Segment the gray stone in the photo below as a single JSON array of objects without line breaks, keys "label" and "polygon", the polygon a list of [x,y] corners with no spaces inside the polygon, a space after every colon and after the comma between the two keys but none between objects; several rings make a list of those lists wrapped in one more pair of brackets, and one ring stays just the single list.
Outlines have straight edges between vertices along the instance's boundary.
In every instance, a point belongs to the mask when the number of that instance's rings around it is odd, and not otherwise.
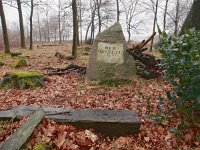
[{"label": "gray stone", "polygon": [[42,110],[37,110],[30,118],[28,121],[19,128],[18,128],[14,134],[9,137],[11,138],[9,138],[4,142],[0,148],[2,150],[17,150],[21,148],[21,147],[27,140],[31,135],[34,130],[41,121],[43,118],[45,114],[44,113]]},{"label": "gray stone", "polygon": [[87,68],[86,80],[91,81],[99,81],[113,79],[129,79],[135,75],[136,71],[135,62],[133,58],[126,50],[127,46],[123,32],[120,23],[117,22],[112,26],[97,35],[93,45],[91,54],[90,56],[88,70]]},{"label": "gray stone", "polygon": [[[141,125],[141,122],[134,111],[126,110],[102,110],[80,109],[74,109],[54,108],[40,108],[45,112],[45,116],[59,123],[65,123],[74,125],[77,127],[85,129],[89,129],[91,128],[99,132],[107,135],[116,136],[124,135],[129,134],[133,134],[138,133]],[[32,114],[35,110],[39,109],[29,106],[20,106],[10,110],[2,112],[0,112],[0,120],[3,119],[3,120],[8,119],[14,118],[16,116],[21,117],[26,116]]]}]

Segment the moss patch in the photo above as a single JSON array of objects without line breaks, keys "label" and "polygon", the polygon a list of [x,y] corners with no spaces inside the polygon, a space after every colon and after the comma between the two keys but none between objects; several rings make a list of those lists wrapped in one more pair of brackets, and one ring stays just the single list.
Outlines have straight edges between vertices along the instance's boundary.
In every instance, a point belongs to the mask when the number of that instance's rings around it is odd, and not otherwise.
[{"label": "moss patch", "polygon": [[14,68],[18,68],[23,67],[28,65],[26,59],[24,58],[19,58],[19,59],[15,61],[10,65]]},{"label": "moss patch", "polygon": [[0,67],[5,65],[5,63],[0,61]]},{"label": "moss patch", "polygon": [[33,150],[50,150],[50,146],[44,143],[40,143],[36,145],[33,147]]},{"label": "moss patch", "polygon": [[118,86],[131,84],[132,81],[131,80],[117,79],[119,80],[115,79],[116,80],[112,79],[110,80],[104,80],[99,83],[99,85],[103,85],[111,87],[118,87]]},{"label": "moss patch", "polygon": [[18,72],[13,72],[7,73],[4,77],[0,82],[0,86],[1,88],[10,89],[24,89],[31,88],[42,87],[44,84],[44,78],[43,74],[39,73],[40,72],[30,71],[16,71]]}]

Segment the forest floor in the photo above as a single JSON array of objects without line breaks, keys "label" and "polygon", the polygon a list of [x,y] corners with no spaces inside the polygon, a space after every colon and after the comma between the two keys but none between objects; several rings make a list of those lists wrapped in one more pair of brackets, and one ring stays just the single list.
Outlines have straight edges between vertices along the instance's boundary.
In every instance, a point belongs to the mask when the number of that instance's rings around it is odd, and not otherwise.
[{"label": "forest floor", "polygon": [[[33,147],[39,143],[46,143],[52,147],[49,149],[93,150],[99,149],[102,150],[142,150],[151,149],[155,150],[168,149],[182,149],[187,150],[192,149],[199,150],[200,144],[200,131],[195,128],[184,129],[179,131],[176,127],[182,122],[181,117],[177,117],[171,116],[165,119],[165,114],[161,114],[161,109],[166,111],[167,107],[165,104],[161,104],[158,98],[161,97],[166,98],[166,92],[172,90],[172,87],[163,80],[159,79],[145,80],[139,77],[135,76],[130,84],[116,87],[111,87],[87,83],[84,80],[84,75],[76,73],[71,73],[63,75],[51,75],[45,83],[45,87],[37,89],[17,90],[16,89],[6,90],[0,89],[0,111],[9,109],[21,105],[41,106],[69,108],[112,109],[122,109],[135,110],[142,122],[139,134],[135,135],[130,135],[118,137],[110,137],[97,133],[92,130],[84,130],[65,124],[58,124],[48,119],[44,119],[36,129],[25,145],[26,149],[33,149]],[[9,65],[16,59],[9,56],[0,55],[0,60],[7,64],[0,68],[0,78],[2,78],[7,72],[15,70],[37,70],[45,73],[45,67],[64,67],[72,63],[87,67],[88,56],[88,46],[83,46],[79,48],[78,57],[77,61],[60,59],[55,57],[55,52],[60,52],[69,56],[71,55],[71,45],[62,45],[60,46],[48,46],[37,48],[32,51],[24,50],[15,50],[22,52],[28,61],[28,66],[20,69],[14,69]],[[2,142],[12,134],[26,119],[26,118],[16,122],[6,121],[0,122],[0,142]]]}]

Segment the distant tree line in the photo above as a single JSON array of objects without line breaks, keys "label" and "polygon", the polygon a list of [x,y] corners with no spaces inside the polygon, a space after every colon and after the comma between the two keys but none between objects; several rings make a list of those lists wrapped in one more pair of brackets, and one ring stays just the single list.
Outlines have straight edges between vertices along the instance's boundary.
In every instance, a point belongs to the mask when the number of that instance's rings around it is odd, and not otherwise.
[{"label": "distant tree line", "polygon": [[[4,6],[16,8],[18,10],[19,20],[19,36],[21,48],[27,48],[26,43],[29,43],[29,49],[33,49],[33,42],[47,42],[58,41],[60,44],[64,41],[69,40],[73,37],[72,55],[76,57],[77,53],[77,46],[81,45],[83,41],[92,44],[96,34],[100,32],[105,28],[117,21],[121,23],[128,36],[128,41],[130,41],[132,33],[143,33],[146,31],[145,27],[152,27],[152,32],[156,31],[156,24],[163,24],[163,30],[167,30],[176,34],[181,30],[181,27],[190,9],[192,3],[191,0],[118,0],[60,0],[56,1],[50,0],[0,0],[0,11],[2,27],[2,36],[4,40],[5,50],[6,54],[10,52],[9,39],[14,29],[7,28],[6,19],[4,13]],[[191,19],[198,15],[198,11],[196,11],[199,7],[199,0],[194,0],[194,4],[184,24],[184,27],[190,26],[187,22],[194,24]]]}]

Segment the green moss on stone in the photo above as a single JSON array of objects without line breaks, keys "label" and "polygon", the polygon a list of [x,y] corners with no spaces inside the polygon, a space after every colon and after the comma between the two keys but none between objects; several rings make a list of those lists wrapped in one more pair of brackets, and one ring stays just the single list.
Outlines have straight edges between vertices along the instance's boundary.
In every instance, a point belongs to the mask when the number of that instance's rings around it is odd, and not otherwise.
[{"label": "green moss on stone", "polygon": [[15,61],[10,65],[14,68],[18,68],[23,67],[28,65],[26,59],[24,58],[19,58],[19,59]]},{"label": "green moss on stone", "polygon": [[33,150],[50,150],[50,146],[44,143],[40,143],[36,145],[33,147]]},{"label": "green moss on stone", "polygon": [[42,87],[44,84],[44,78],[43,74],[35,71],[18,71],[14,72],[11,72],[6,74],[2,80],[1,79],[0,86],[1,88],[12,89],[12,88],[23,89],[31,88]]},{"label": "green moss on stone", "polygon": [[43,77],[43,74],[39,72],[35,71],[15,71],[17,72],[13,72],[6,74],[10,76],[10,77],[14,77],[18,79],[25,78],[39,77]]},{"label": "green moss on stone", "polygon": [[117,79],[111,79],[109,80],[104,80],[99,83],[99,85],[103,85],[111,87],[117,87],[121,85],[126,85],[131,83],[132,81],[131,80]]}]

